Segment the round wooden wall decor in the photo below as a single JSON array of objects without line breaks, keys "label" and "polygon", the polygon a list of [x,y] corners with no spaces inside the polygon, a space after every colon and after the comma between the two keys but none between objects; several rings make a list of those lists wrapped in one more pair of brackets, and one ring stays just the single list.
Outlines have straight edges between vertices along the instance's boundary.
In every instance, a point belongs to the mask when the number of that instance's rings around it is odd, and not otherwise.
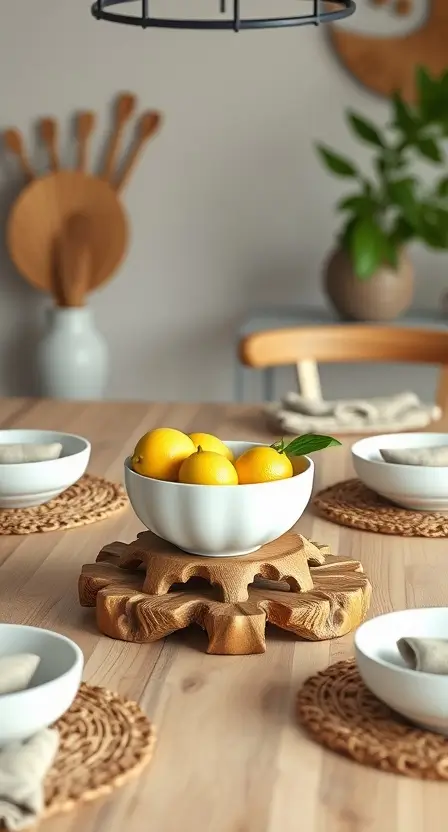
[{"label": "round wooden wall decor", "polygon": [[415,98],[415,71],[417,66],[425,66],[431,75],[440,75],[448,66],[448,0],[361,0],[353,17],[344,23],[331,26],[330,40],[337,55],[344,66],[357,80],[369,89],[387,98],[398,89],[408,102],[413,102]]}]

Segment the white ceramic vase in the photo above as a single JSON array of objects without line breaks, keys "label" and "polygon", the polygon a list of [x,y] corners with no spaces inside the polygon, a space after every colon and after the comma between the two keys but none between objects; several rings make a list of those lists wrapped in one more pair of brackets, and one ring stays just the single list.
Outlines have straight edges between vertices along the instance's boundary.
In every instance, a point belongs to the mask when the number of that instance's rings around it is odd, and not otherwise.
[{"label": "white ceramic vase", "polygon": [[96,400],[104,397],[108,378],[108,348],[105,340],[96,328],[92,311],[87,307],[55,307],[48,310],[47,323],[46,328],[37,347],[36,359],[40,394],[45,397],[78,400]]}]

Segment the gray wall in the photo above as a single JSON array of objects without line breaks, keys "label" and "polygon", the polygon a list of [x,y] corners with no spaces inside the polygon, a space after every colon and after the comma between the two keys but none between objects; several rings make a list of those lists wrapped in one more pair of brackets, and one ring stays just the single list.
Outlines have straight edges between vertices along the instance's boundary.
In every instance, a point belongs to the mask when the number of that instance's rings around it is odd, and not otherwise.
[{"label": "gray wall", "polygon": [[[124,196],[132,224],[132,247],[118,276],[92,299],[98,323],[110,342],[113,362],[112,397],[224,400],[232,396],[234,335],[238,320],[256,305],[324,302],[320,287],[321,262],[332,241],[335,225],[332,207],[342,188],[321,170],[313,153],[312,140],[325,138],[362,161],[365,152],[347,134],[342,115],[346,106],[362,109],[374,118],[385,118],[386,105],[356,86],[338,65],[327,46],[324,29],[232,33],[148,31],[96,22],[90,17],[89,0],[41,0],[26,4],[8,0],[2,9],[0,39],[2,126],[17,125],[31,138],[35,117],[54,113],[64,124],[63,144],[66,161],[70,162],[68,122],[79,107],[95,108],[102,116],[95,154],[99,153],[109,117],[108,105],[116,92],[127,88],[138,92],[142,107],[158,107],[167,115],[164,130],[147,152]],[[2,276],[0,394],[30,391],[31,348],[44,301],[12,271],[2,244],[0,251]],[[446,257],[415,251],[418,278],[416,304],[434,307],[447,282]],[[1,156],[1,220],[21,182],[16,166]],[[340,389],[342,375],[329,377],[335,391]],[[211,0],[185,0],[205,8]],[[401,375],[391,386],[403,387]]]}]

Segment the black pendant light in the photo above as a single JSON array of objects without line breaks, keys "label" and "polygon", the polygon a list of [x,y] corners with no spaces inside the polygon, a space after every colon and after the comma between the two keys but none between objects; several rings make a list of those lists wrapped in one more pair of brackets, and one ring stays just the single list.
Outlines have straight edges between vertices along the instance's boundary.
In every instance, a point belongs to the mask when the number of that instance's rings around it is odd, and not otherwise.
[{"label": "black pendant light", "polygon": [[[300,5],[306,4],[309,8],[309,13],[300,15],[268,18],[254,18],[245,16],[250,0],[209,0],[211,8],[213,2],[218,4],[218,16],[203,19],[155,16],[152,12],[152,0],[95,0],[92,6],[92,13],[95,18],[119,24],[138,26],[144,28],[172,28],[181,29],[232,30],[236,32],[245,29],[257,29],[314,25],[340,20],[352,15],[356,8],[354,0],[333,0],[329,4],[323,0],[298,0]],[[272,6],[277,10],[282,0],[272,0]],[[188,0],[192,9],[196,0]],[[164,4],[169,8],[169,0],[165,0]]]}]

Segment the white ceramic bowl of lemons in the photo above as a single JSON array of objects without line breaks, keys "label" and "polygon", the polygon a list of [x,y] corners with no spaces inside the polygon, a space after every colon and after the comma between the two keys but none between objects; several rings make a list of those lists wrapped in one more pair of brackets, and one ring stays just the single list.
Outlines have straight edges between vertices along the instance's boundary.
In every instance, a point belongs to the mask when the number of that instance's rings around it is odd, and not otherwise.
[{"label": "white ceramic bowl of lemons", "polygon": [[[169,481],[142,475],[133,470],[132,456],[125,460],[125,482],[128,495],[135,513],[146,528],[185,551],[193,554],[210,557],[230,557],[248,554],[279,537],[293,526],[302,515],[311,497],[314,473],[314,462],[306,456],[292,458],[293,476],[275,481],[248,484],[208,485]],[[245,452],[252,448],[269,447],[256,443],[240,441],[224,441],[236,461]]]}]

